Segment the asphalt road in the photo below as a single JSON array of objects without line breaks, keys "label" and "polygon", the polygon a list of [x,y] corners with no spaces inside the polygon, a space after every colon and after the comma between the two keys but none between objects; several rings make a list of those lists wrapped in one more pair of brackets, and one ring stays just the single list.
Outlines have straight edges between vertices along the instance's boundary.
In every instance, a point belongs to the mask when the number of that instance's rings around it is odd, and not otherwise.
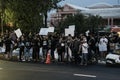
[{"label": "asphalt road", "polygon": [[35,63],[30,63],[20,62],[16,62],[6,61],[0,60],[0,80],[120,80],[120,67],[106,67],[105,65],[101,64],[93,65],[83,66],[67,64],[57,64],[59,63],[55,64],[51,64]]}]

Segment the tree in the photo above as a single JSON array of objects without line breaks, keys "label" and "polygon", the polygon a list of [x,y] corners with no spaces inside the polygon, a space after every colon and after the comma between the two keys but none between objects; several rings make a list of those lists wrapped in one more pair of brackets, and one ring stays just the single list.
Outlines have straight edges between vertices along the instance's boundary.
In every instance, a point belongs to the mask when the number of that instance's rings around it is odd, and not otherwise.
[{"label": "tree", "polygon": [[75,20],[74,16],[70,15],[69,16],[68,15],[66,19],[62,21],[62,20],[58,23],[58,27],[55,28],[57,28],[57,32],[62,33],[63,33],[65,28],[68,28],[69,25],[74,25],[75,24],[74,20],[75,22],[74,18]]},{"label": "tree", "polygon": [[41,8],[38,6],[40,2],[39,0],[14,0],[10,1],[12,0],[7,0],[7,4],[5,5],[7,5],[6,12],[6,23],[12,22],[12,23],[16,28],[20,28],[25,31],[26,30],[31,30],[35,31],[33,30],[38,30],[39,27],[42,26],[42,18],[39,14],[42,8]]},{"label": "tree", "polygon": [[47,19],[48,15],[47,14],[50,10],[55,9],[59,8],[58,7],[58,5],[57,4],[62,1],[64,0],[41,0],[42,14],[43,12],[44,20],[44,27],[47,27]]},{"label": "tree", "polygon": [[80,13],[77,14],[73,16],[74,15],[67,16],[67,18],[63,21],[60,22],[57,30],[60,32],[64,32],[65,27],[66,28],[68,28],[69,25],[75,25],[75,29],[76,27],[75,32],[77,34],[78,34],[86,32],[87,30],[91,30],[89,31],[93,32],[97,31],[98,27],[101,23],[102,22],[102,18],[100,16],[96,16],[90,15],[86,16]]},{"label": "tree", "polygon": [[[78,34],[78,33],[80,33],[82,32],[85,31],[85,26],[84,26],[85,24],[84,23],[85,23],[85,19],[84,18],[86,17],[84,15],[79,13],[73,16],[73,15],[69,15],[69,16],[67,16],[67,18],[61,22],[60,22],[60,24],[58,28],[60,28],[60,32],[64,32],[64,28],[68,28],[69,25],[75,25],[75,32]],[[84,28],[83,28],[84,27]]]},{"label": "tree", "polygon": [[4,21],[7,26],[13,26],[15,30],[15,28],[20,28],[24,31],[29,31],[27,30],[31,31],[29,30],[34,31],[38,31],[40,27],[43,27],[43,16],[39,14],[41,13],[45,15],[45,25],[47,28],[47,12],[51,10],[52,9],[57,7],[57,3],[61,1],[62,0],[0,0],[1,1],[5,2],[5,6],[4,11],[5,17]]},{"label": "tree", "polygon": [[87,24],[90,29],[91,27],[91,32],[93,32],[97,31],[98,27],[98,26],[102,24],[102,17],[98,16],[99,15],[93,16],[94,15],[89,15],[89,17],[87,19]]},{"label": "tree", "polygon": [[4,20],[4,16],[6,5],[5,7],[6,1],[7,0],[0,0],[0,14],[1,26],[1,33],[3,36],[3,28],[4,22],[3,24]]}]

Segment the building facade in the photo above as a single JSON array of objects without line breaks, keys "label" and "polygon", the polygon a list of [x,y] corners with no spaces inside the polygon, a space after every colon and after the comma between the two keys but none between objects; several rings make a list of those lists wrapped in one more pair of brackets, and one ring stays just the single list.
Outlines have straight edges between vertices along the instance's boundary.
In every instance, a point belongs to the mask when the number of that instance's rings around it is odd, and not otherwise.
[{"label": "building facade", "polygon": [[66,4],[61,8],[56,11],[57,12],[51,15],[51,19],[50,21],[51,25],[56,26],[57,26],[60,21],[64,19],[69,15],[74,15],[78,13],[79,12],[80,12],[86,15],[98,15],[102,17],[104,21],[104,25],[109,25],[111,26],[118,25],[119,27],[120,23],[120,6],[118,5],[112,5],[105,3],[99,3],[92,5],[85,8],[84,7],[80,7],[75,5],[70,4]]}]

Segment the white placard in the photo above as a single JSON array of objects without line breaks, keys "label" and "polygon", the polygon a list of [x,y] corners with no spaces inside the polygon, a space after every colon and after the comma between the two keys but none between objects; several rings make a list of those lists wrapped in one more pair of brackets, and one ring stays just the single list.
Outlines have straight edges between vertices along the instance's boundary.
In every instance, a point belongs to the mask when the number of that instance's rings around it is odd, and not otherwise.
[{"label": "white placard", "polygon": [[69,34],[69,29],[66,28],[65,31],[65,36],[68,36]]},{"label": "white placard", "polygon": [[86,36],[89,36],[87,35],[91,32],[89,30],[85,32],[86,34]]},{"label": "white placard", "polygon": [[49,27],[48,30],[48,32],[54,32],[54,27]]},{"label": "white placard", "polygon": [[71,25],[70,24],[69,29],[71,29],[75,30],[75,25]]},{"label": "white placard", "polygon": [[15,32],[17,37],[20,38],[22,35],[22,33],[20,29],[18,29],[13,32]]},{"label": "white placard", "polygon": [[48,28],[41,28],[39,34],[40,35],[48,35]]},{"label": "white placard", "polygon": [[5,48],[4,47],[0,47],[0,53],[4,53],[5,52]]},{"label": "white placard", "polygon": [[73,35],[74,37],[74,30],[73,29],[69,29],[69,31],[72,37]]},{"label": "white placard", "polygon": [[74,30],[72,29],[67,29],[66,27],[65,32],[65,36],[68,36],[70,34],[72,36],[74,36]]},{"label": "white placard", "polygon": [[120,38],[120,32],[117,32],[117,33]]}]

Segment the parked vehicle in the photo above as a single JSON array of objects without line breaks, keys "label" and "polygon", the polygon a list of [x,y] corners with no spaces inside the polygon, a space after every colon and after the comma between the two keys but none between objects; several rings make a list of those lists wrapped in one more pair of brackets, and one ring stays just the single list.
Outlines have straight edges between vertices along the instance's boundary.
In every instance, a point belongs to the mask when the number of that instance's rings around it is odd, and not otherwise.
[{"label": "parked vehicle", "polygon": [[106,65],[109,65],[120,64],[120,50],[116,50],[112,53],[109,53],[106,57]]}]

